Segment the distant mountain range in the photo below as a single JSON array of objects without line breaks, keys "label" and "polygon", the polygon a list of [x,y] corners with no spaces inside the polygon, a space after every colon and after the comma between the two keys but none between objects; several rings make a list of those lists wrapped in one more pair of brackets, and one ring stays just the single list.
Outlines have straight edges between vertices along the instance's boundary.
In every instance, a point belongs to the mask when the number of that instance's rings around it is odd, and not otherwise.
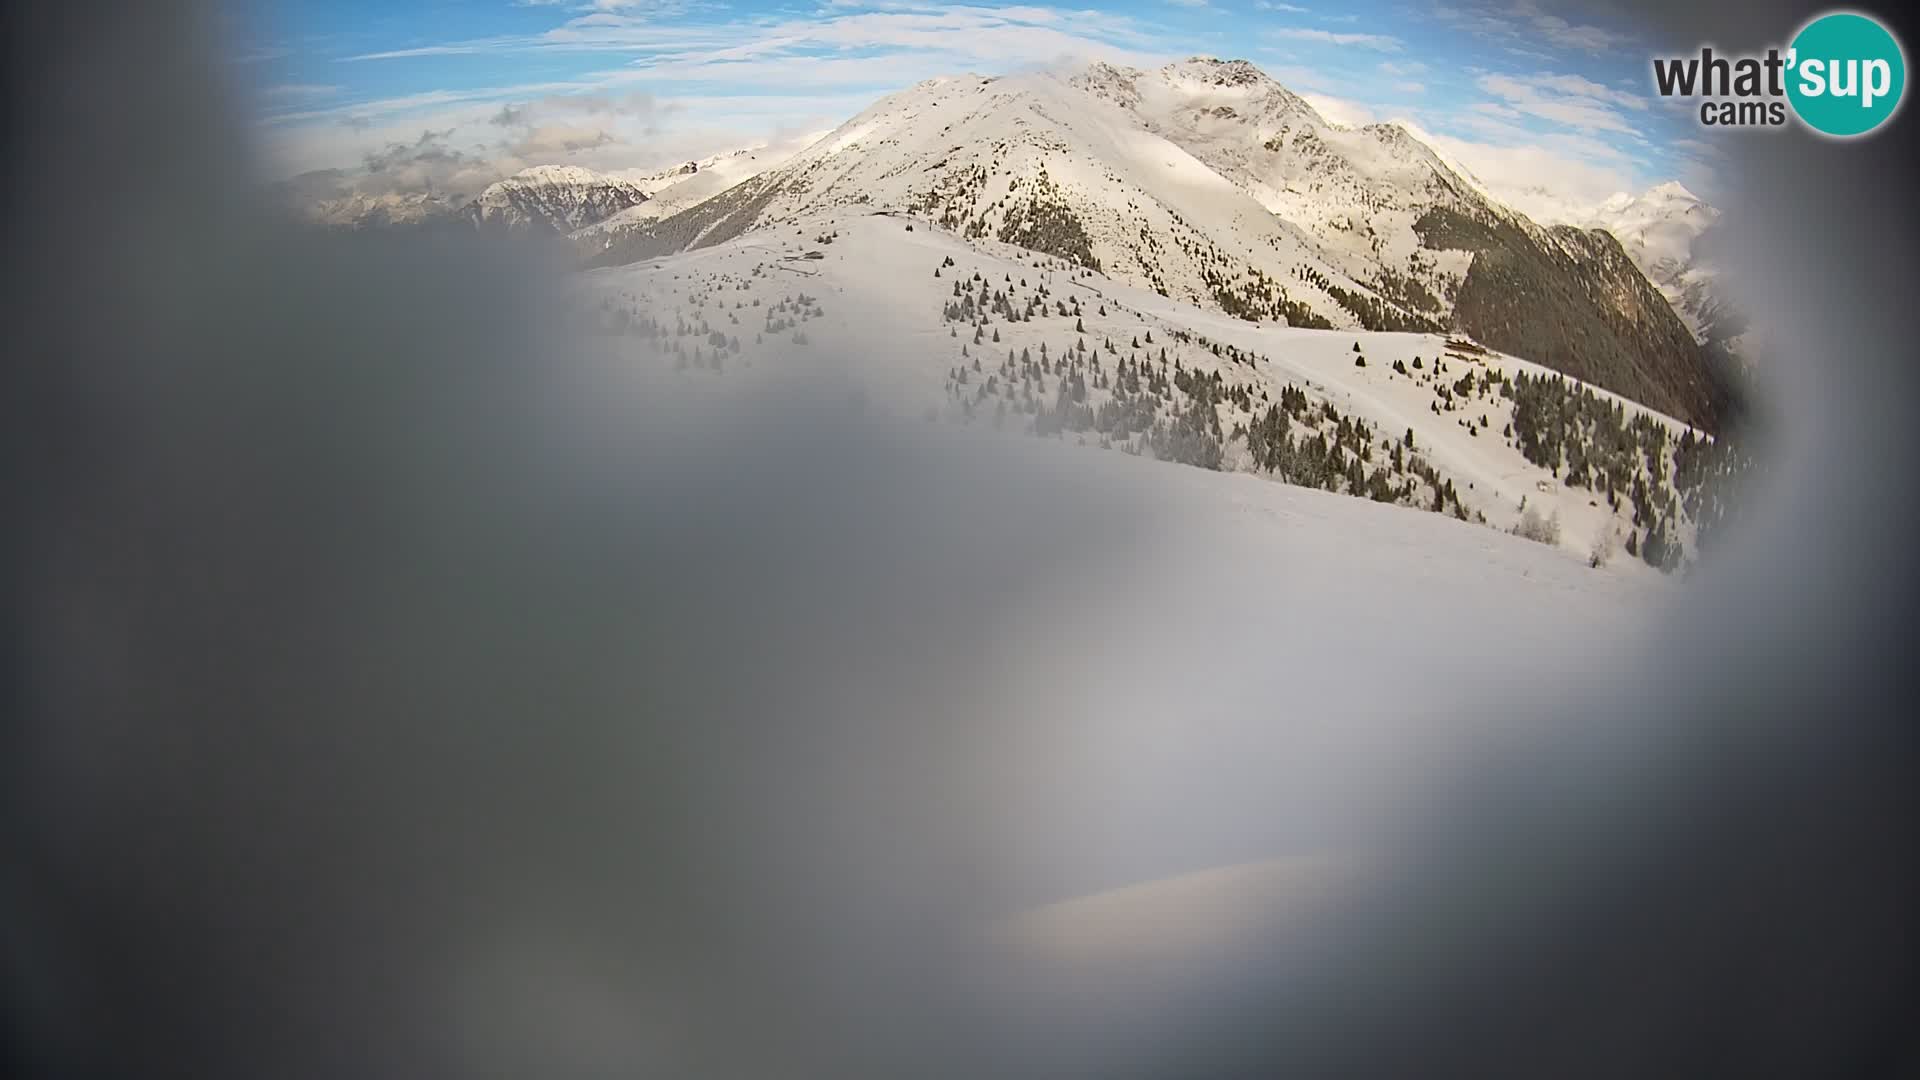
[{"label": "distant mountain range", "polygon": [[532,167],[489,185],[463,210],[463,216],[479,227],[512,230],[533,230],[565,235],[646,203],[649,195],[640,185],[576,166],[547,166]]},{"label": "distant mountain range", "polygon": [[475,194],[427,190],[359,190],[350,176],[330,170],[300,176],[279,185],[281,201],[306,221],[337,228],[408,227],[464,222],[490,228],[587,235],[668,216],[690,207],[763,170],[780,164],[816,137],[818,133],[776,143],[751,146],[675,165],[640,176],[609,174],[574,165],[538,165],[490,181]]},{"label": "distant mountain range", "polygon": [[1671,181],[1655,186],[1639,196],[1617,193],[1587,214],[1585,224],[1611,231],[1653,284],[1660,289],[1701,344],[1726,343],[1735,346],[1746,328],[1745,321],[1726,300],[1719,284],[1719,268],[1711,254],[1721,213],[1677,182]]}]

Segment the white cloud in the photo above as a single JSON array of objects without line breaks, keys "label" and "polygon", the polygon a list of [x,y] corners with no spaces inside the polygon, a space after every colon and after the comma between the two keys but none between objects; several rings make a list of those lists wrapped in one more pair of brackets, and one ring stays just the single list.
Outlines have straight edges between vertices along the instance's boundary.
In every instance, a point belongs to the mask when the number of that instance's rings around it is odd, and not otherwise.
[{"label": "white cloud", "polygon": [[575,155],[620,141],[604,128],[581,125],[554,124],[532,128],[506,148],[514,157],[552,160]]},{"label": "white cloud", "polygon": [[1497,15],[1491,7],[1478,5],[1462,7],[1445,4],[1437,4],[1428,9],[1431,16],[1444,24],[1485,37],[1496,38],[1511,37],[1518,34],[1518,28],[1511,19]]},{"label": "white cloud", "polygon": [[1324,118],[1335,124],[1347,127],[1359,127],[1376,122],[1376,116],[1369,106],[1353,100],[1320,93],[1304,93],[1299,95]]},{"label": "white cloud", "polygon": [[1712,204],[1719,203],[1726,195],[1726,178],[1722,168],[1709,162],[1689,158],[1680,160],[1678,178],[1684,187]]},{"label": "white cloud", "polygon": [[243,65],[259,64],[283,58],[291,54],[291,50],[282,46],[270,45],[261,45],[242,50],[228,57],[228,62]]},{"label": "white cloud", "polygon": [[282,125],[316,121],[357,122],[364,124],[409,113],[420,113],[426,110],[470,103],[492,103],[538,95],[592,89],[591,84],[576,82],[555,82],[488,88],[477,88],[463,91],[435,90],[369,101],[348,103],[300,112],[278,114],[271,117],[271,122]]},{"label": "white cloud", "polygon": [[944,52],[969,51],[992,56],[989,46],[975,41],[982,35],[998,38],[995,44],[1018,43],[1019,35],[1049,31],[1055,37],[1116,47],[1147,48],[1159,41],[1156,33],[1139,27],[1128,17],[1097,11],[1064,11],[1040,6],[998,6],[903,4],[865,4],[844,13],[787,18],[778,22],[741,17],[713,23],[664,22],[655,18],[598,11],[571,18],[560,26],[540,34],[484,38],[365,53],[345,58],[354,61],[377,61],[439,55],[490,52],[520,53],[550,51],[616,52],[644,58],[684,51],[716,51],[734,47],[798,49],[810,45],[849,47],[857,43],[874,48],[934,48]]},{"label": "white cloud", "polygon": [[344,88],[338,85],[326,84],[281,84],[263,88],[260,92],[261,97],[274,100],[304,100],[334,96],[340,93]]},{"label": "white cloud", "polygon": [[[550,50],[608,53],[620,61],[565,81],[435,90],[359,102],[319,93],[282,92],[272,142],[289,169],[351,165],[430,128],[465,155],[463,175],[563,159],[606,171],[647,169],[752,141],[774,130],[816,130],[838,124],[887,92],[931,76],[966,71],[1005,73],[1097,58],[1148,68],[1192,50],[1191,43],[1167,41],[1165,30],[1110,12],[932,3],[928,0],[826,0],[810,14],[661,21],[631,5],[561,0],[561,24],[546,33],[435,44],[365,55],[359,59],[468,52],[534,53]],[[1281,64],[1262,65],[1334,123],[1356,127],[1408,110],[1449,135],[1437,137],[1510,201],[1541,207],[1549,201],[1541,192],[1629,188],[1633,165],[1598,136],[1635,136],[1632,122],[1649,108],[1644,96],[1568,73],[1506,74],[1471,72],[1490,99],[1438,110],[1426,105],[1428,63],[1408,57],[1400,37],[1300,26],[1262,28],[1266,39],[1346,49],[1349,66],[1332,73]],[[1523,1],[1446,17],[1505,20],[1505,44],[1578,37],[1580,27],[1540,22],[1554,17]],[[1323,16],[1271,0],[1253,6],[1321,20]],[[1372,97],[1361,101],[1343,95],[1370,84]],[[1377,61],[1351,62],[1371,51]]]},{"label": "white cloud", "polygon": [[1477,139],[1437,134],[1409,119],[1394,120],[1436,151],[1449,165],[1467,173],[1497,199],[1543,224],[1582,220],[1589,210],[1617,190],[1638,190],[1640,178],[1636,164],[1611,146],[1589,137],[1567,134],[1543,135],[1486,117],[1481,125],[1487,138]]},{"label": "white cloud", "polygon": [[298,128],[272,128],[263,137],[273,174],[285,177],[323,172],[326,188],[337,192],[352,189],[372,194],[429,189],[444,195],[469,198],[492,180],[535,164],[573,163],[611,174],[637,176],[673,164],[756,143],[775,142],[833,127],[871,102],[868,94],[840,96],[669,97],[648,99],[648,95],[570,95],[535,99],[506,107],[496,104],[465,103],[427,113],[356,124],[335,123]]},{"label": "white cloud", "polygon": [[1360,33],[1335,32],[1312,28],[1286,27],[1264,31],[1265,36],[1278,39],[1304,41],[1323,44],[1358,47],[1385,52],[1400,52],[1403,46],[1399,39],[1390,36]]},{"label": "white cloud", "polygon": [[[822,115],[836,124],[884,93],[936,75],[960,72],[1007,73],[1099,58],[1126,65],[1152,67],[1176,57],[1162,51],[1167,42],[1123,16],[1031,6],[999,8],[909,2],[873,4],[797,17],[669,24],[601,10],[574,16],[545,34],[455,42],[363,54],[349,59],[370,62],[407,56],[487,52],[598,51],[624,54],[622,64],[562,82],[431,91],[280,113],[271,122],[286,126],[351,123],[365,130],[413,126],[448,127],[447,115],[473,103],[516,104],[551,95],[590,95],[642,88],[683,100],[688,94],[739,95],[741,101],[724,112],[759,115],[766,111],[743,100],[780,101],[816,128]],[[338,153],[343,150],[337,139],[320,139]],[[611,129],[617,143],[634,133]],[[769,87],[781,88],[780,98],[766,95]],[[547,144],[564,151],[566,140]]]},{"label": "white cloud", "polygon": [[379,51],[349,56],[342,59],[348,62],[355,62],[418,58],[427,56],[472,54],[495,48],[505,48],[518,39],[500,38],[414,47],[403,49]]},{"label": "white cloud", "polygon": [[1706,140],[1690,138],[1675,138],[1669,144],[1673,149],[1685,152],[1699,158],[1708,159],[1723,159],[1728,156],[1724,146]]},{"label": "white cloud", "polygon": [[1480,88],[1504,100],[1511,110],[1585,131],[1604,131],[1637,136],[1639,131],[1620,112],[1618,106],[1623,105],[1633,109],[1645,109],[1645,100],[1573,75],[1516,76],[1490,73],[1482,75],[1475,81]]},{"label": "white cloud", "polygon": [[1321,70],[1293,65],[1278,65],[1264,62],[1261,67],[1265,72],[1291,90],[1297,93],[1308,90],[1326,93],[1340,87],[1340,82]]},{"label": "white cloud", "polygon": [[1532,76],[1526,80],[1534,86],[1572,96],[1589,98],[1637,110],[1646,110],[1649,104],[1647,95],[1627,92],[1611,88],[1577,75],[1543,73]]},{"label": "white cloud", "polygon": [[1595,25],[1575,23],[1566,18],[1544,10],[1536,0],[1510,0],[1505,4],[1481,3],[1458,6],[1443,4],[1432,7],[1429,12],[1442,23],[1489,38],[1500,39],[1526,38],[1573,50],[1596,53],[1616,48],[1630,40],[1627,35]]},{"label": "white cloud", "polygon": [[1562,17],[1541,11],[1534,0],[1519,0],[1513,6],[1514,13],[1528,21],[1533,31],[1544,36],[1552,43],[1566,47],[1592,52],[1604,51],[1624,42],[1625,36],[1596,26],[1575,24]]}]

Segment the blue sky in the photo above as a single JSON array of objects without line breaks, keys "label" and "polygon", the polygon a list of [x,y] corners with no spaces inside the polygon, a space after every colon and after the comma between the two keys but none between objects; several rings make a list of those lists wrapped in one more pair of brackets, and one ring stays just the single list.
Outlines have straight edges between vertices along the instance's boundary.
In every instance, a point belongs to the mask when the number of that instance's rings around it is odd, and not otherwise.
[{"label": "blue sky", "polygon": [[572,162],[613,171],[646,169],[740,145],[832,127],[884,94],[930,76],[965,71],[1000,73],[1100,58],[1143,67],[1194,54],[1250,59],[1339,122],[1402,120],[1529,212],[1545,212],[1545,200],[1585,202],[1673,177],[1710,190],[1714,150],[1691,119],[1648,93],[1648,47],[1600,4],[1553,7],[1549,0],[1457,0],[1448,4],[1250,0],[1135,0],[1088,7],[842,0],[721,4],[689,0],[268,0],[243,29],[239,69],[258,94],[268,144],[280,172],[349,166],[408,147],[437,146],[477,172],[547,162]]}]

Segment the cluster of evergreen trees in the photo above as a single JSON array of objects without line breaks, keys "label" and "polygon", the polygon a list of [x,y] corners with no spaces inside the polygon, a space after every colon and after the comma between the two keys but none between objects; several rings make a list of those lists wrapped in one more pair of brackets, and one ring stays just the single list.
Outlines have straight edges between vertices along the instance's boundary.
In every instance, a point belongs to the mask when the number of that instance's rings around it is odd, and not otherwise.
[{"label": "cluster of evergreen trees", "polygon": [[948,371],[948,394],[961,402],[963,415],[972,418],[992,400],[994,421],[1003,423],[1008,413],[1030,416],[1034,434],[1096,433],[1104,445],[1126,444],[1129,449],[1169,460],[1215,469],[1222,467],[1223,439],[1218,415],[1220,407],[1253,409],[1253,388],[1226,382],[1218,372],[1201,373],[1187,368],[1161,348],[1157,359],[1136,352],[1121,356],[1110,341],[1090,346],[1084,337],[1054,354],[1042,343],[1037,354],[1030,348],[1011,350],[990,370],[962,345],[964,363]]},{"label": "cluster of evergreen trees", "polygon": [[[1032,287],[1003,273],[998,284],[978,272],[961,272],[949,256],[934,272],[955,271],[954,291],[941,310],[954,338],[963,324],[972,334],[960,347],[960,363],[948,371],[947,390],[966,420],[989,415],[997,426],[1021,416],[1032,433],[1043,436],[1096,435],[1100,445],[1208,469],[1223,469],[1230,445],[1242,440],[1254,468],[1295,484],[1470,517],[1453,486],[1414,451],[1411,431],[1401,440],[1381,439],[1363,420],[1342,414],[1329,403],[1312,406],[1304,390],[1289,383],[1274,402],[1263,387],[1227,377],[1234,366],[1256,367],[1263,357],[1186,330],[1172,330],[1170,343],[1157,343],[1150,328],[1121,342],[1088,340],[1082,299],[1049,297],[1044,280]],[[1003,359],[989,361],[1001,339],[995,319],[1014,324],[1049,318],[1073,321],[1074,342],[1060,349],[1007,348]],[[1195,349],[1217,361],[1211,368],[1191,367],[1174,350]]]},{"label": "cluster of evergreen trees", "polygon": [[1292,299],[1278,282],[1266,276],[1259,268],[1248,266],[1245,276],[1232,278],[1223,273],[1209,269],[1203,273],[1203,279],[1216,302],[1226,314],[1249,321],[1281,321],[1290,326],[1332,330],[1333,324],[1303,303]]},{"label": "cluster of evergreen trees", "polygon": [[1682,513],[1694,524],[1696,549],[1704,554],[1716,545],[1729,523],[1741,519],[1758,465],[1757,455],[1749,449],[1738,430],[1730,431],[1715,440],[1698,436],[1690,429],[1680,438],[1675,454],[1675,485],[1679,490]]},{"label": "cluster of evergreen trees", "polygon": [[[1230,379],[1233,365],[1256,367],[1263,357],[1187,330],[1167,331],[1170,342],[1158,342],[1150,328],[1116,341],[1087,332],[1093,298],[1051,296],[1046,280],[962,273],[949,255],[934,272],[953,271],[952,296],[942,307],[946,321],[972,331],[948,377],[948,391],[969,419],[989,408],[997,425],[1013,413],[1036,435],[1096,435],[1100,444],[1212,470],[1224,467],[1235,442],[1244,443],[1246,463],[1285,482],[1472,517],[1450,482],[1415,451],[1413,431],[1392,440],[1288,383],[1273,401],[1260,382]],[[1736,440],[1674,433],[1663,423],[1559,374],[1510,376],[1475,364],[1456,376],[1438,356],[1431,365],[1394,363],[1391,371],[1433,387],[1435,411],[1469,411],[1476,433],[1490,423],[1483,409],[1504,397],[1512,406],[1503,433],[1528,461],[1573,488],[1586,488],[1613,509],[1631,514],[1626,552],[1669,572],[1684,564],[1688,546],[1708,548],[1739,513],[1755,467],[1755,457]],[[724,360],[743,350],[737,327],[749,302],[718,303],[718,314],[708,315],[714,294],[695,290],[671,317],[642,316],[608,296],[590,316],[599,331],[640,337],[684,367],[724,371]],[[749,305],[763,310],[762,335],[792,331],[794,342],[805,342],[798,326],[824,314],[818,299],[803,292]],[[1008,347],[1000,360],[1001,322],[1020,325],[1037,319],[1071,321],[1073,341],[1057,350]],[[1190,366],[1178,352],[1197,350],[1210,366]],[[1271,287],[1257,272],[1251,282]]]},{"label": "cluster of evergreen trees", "polygon": [[[1029,288],[1026,279],[1022,277],[1016,287],[1010,274],[1004,274],[1001,286],[994,286],[976,271],[971,278],[953,281],[952,300],[944,305],[942,314],[944,321],[984,326],[994,315],[1009,323],[1029,322],[1038,317],[1052,315],[1076,320],[1076,332],[1084,332],[1084,326],[1077,324],[1085,312],[1077,295],[1071,301],[1054,299],[1049,307],[1050,292],[1043,281],[1022,299],[1018,298],[1018,289]],[[936,277],[952,262],[949,257],[935,272]]]},{"label": "cluster of evergreen trees", "polygon": [[[998,286],[976,273],[958,282],[944,313],[949,320],[973,325],[972,345],[985,348],[993,316],[1013,324],[1044,316],[1072,320],[1077,340],[1054,354],[1010,350],[995,368],[984,372],[978,356],[950,373],[950,388],[971,416],[992,397],[997,421],[1010,411],[1031,417],[1030,430],[1040,435],[1097,434],[1101,444],[1205,468],[1222,469],[1232,443],[1242,441],[1252,468],[1290,483],[1473,518],[1451,482],[1415,452],[1413,432],[1383,440],[1366,424],[1288,384],[1274,401],[1256,384],[1227,379],[1228,366],[1206,370],[1188,365],[1148,331],[1123,342],[1087,342],[1082,300],[1049,298],[1044,283],[1022,296],[1008,275]],[[1475,435],[1492,426],[1491,403],[1511,401],[1510,419],[1501,431],[1526,458],[1570,487],[1588,489],[1614,509],[1630,512],[1633,526],[1626,543],[1628,553],[1666,571],[1683,565],[1689,531],[1696,546],[1709,542],[1736,508],[1753,460],[1734,444],[1687,433],[1675,439],[1664,424],[1560,375],[1507,374],[1476,364],[1462,372],[1437,356],[1431,364],[1395,362],[1393,372],[1433,386],[1435,411],[1464,411]],[[1197,348],[1226,365],[1256,365],[1261,357],[1181,329],[1169,332],[1176,348]]]},{"label": "cluster of evergreen trees", "polygon": [[[1311,407],[1305,393],[1290,383],[1281,392],[1280,401],[1243,427],[1236,427],[1234,436],[1245,440],[1255,467],[1290,483],[1369,498],[1375,501],[1413,505],[1423,503],[1422,490],[1433,493],[1423,504],[1437,512],[1451,511],[1463,520],[1469,516],[1453,485],[1413,451],[1414,441],[1411,428],[1401,440],[1379,440],[1376,450],[1376,430],[1362,419],[1341,414],[1329,401]],[[1291,432],[1297,423],[1305,428],[1297,440]]]},{"label": "cluster of evergreen trees", "polygon": [[1511,430],[1522,455],[1572,487],[1590,489],[1615,509],[1630,507],[1633,532],[1628,536],[1627,551],[1668,572],[1680,566],[1685,556],[1683,532],[1691,524],[1696,548],[1710,545],[1739,503],[1755,461],[1735,440],[1705,438],[1689,428],[1676,440],[1665,424],[1642,412],[1629,416],[1622,402],[1605,400],[1592,389],[1556,374],[1532,377],[1522,373],[1512,378],[1513,416]]},{"label": "cluster of evergreen trees", "polygon": [[[598,312],[594,314],[595,324],[602,332],[642,338],[655,353],[671,357],[675,371],[693,368],[723,371],[726,356],[741,354],[743,344],[738,332],[729,332],[711,324],[707,315],[707,305],[714,302],[713,289],[688,291],[687,299],[692,311],[676,310],[671,324],[657,316],[641,316],[631,308],[614,306],[612,297],[603,297]],[[753,336],[757,345],[769,334],[786,334],[792,344],[808,344],[800,325],[825,315],[819,299],[804,292],[788,295],[764,307],[762,329]],[[730,306],[722,299],[716,304],[727,325],[740,326],[740,311],[763,307],[761,300],[754,297],[750,302],[737,300]],[[743,281],[736,288],[747,288]]]},{"label": "cluster of evergreen trees", "polygon": [[[1017,177],[1013,182],[1014,190],[1026,190],[1025,198],[1008,198],[996,236],[998,240],[1064,259],[1090,270],[1100,271],[1101,264],[1092,251],[1091,240],[1083,225],[1072,212],[1057,186],[1042,167],[1032,181],[1023,187]],[[984,217],[980,222],[981,233],[985,230]]]},{"label": "cluster of evergreen trees", "polygon": [[[977,162],[940,177],[933,186],[908,204],[909,210],[935,218],[947,231],[962,232],[975,218],[975,211],[988,177],[986,168]],[[946,164],[944,160],[929,168],[933,172]]]},{"label": "cluster of evergreen trees", "polygon": [[783,297],[781,301],[766,308],[762,334],[778,334],[793,329],[806,320],[823,316],[824,312],[815,298],[802,293],[797,297]]},{"label": "cluster of evergreen trees", "polygon": [[1337,303],[1355,316],[1366,330],[1379,331],[1432,333],[1446,329],[1440,320],[1416,312],[1406,311],[1373,295],[1357,293],[1338,285],[1328,284],[1325,290]]},{"label": "cluster of evergreen trees", "polygon": [[[1217,470],[1223,467],[1228,444],[1244,440],[1255,468],[1290,483],[1470,517],[1453,485],[1413,451],[1411,432],[1402,440],[1377,439],[1372,427],[1326,403],[1312,406],[1303,390],[1289,383],[1276,402],[1252,386],[1227,380],[1220,371],[1190,368],[1177,358],[1126,355],[1105,363],[1101,349],[1081,341],[1058,355],[1021,349],[989,369],[975,356],[949,371],[948,389],[970,419],[992,404],[994,421],[1003,423],[1009,413],[1031,416],[1031,432],[1043,436],[1083,433],[1098,434],[1099,442],[1163,460]],[[1239,417],[1230,433],[1222,429],[1222,413]]]},{"label": "cluster of evergreen trees", "polygon": [[[1442,309],[1441,299],[1414,277],[1397,273],[1389,269],[1382,268],[1377,278],[1369,284],[1377,293],[1409,311],[1438,316]],[[1418,268],[1420,253],[1416,251],[1411,261]]]}]

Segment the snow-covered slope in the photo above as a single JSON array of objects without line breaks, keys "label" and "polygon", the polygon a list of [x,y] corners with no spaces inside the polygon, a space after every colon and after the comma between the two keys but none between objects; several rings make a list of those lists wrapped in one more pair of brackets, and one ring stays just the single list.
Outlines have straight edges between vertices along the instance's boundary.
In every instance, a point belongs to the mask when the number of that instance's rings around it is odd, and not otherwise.
[{"label": "snow-covered slope", "polygon": [[1151,73],[1096,64],[1076,74],[936,78],[884,99],[785,163],[680,213],[611,236],[592,262],[611,265],[726,241],[755,229],[814,229],[851,207],[905,212],[971,241],[1004,241],[1074,263],[1084,273],[1253,321],[1312,327],[1441,332],[1454,329],[1707,425],[1713,422],[1716,398],[1693,338],[1608,234],[1572,228],[1544,229],[1486,198],[1404,130],[1390,124],[1350,130],[1327,123],[1305,102],[1245,62],[1195,58]]},{"label": "snow-covered slope", "polygon": [[1677,457],[1685,424],[1590,387],[1579,389],[1626,439],[1603,481],[1599,459],[1570,449],[1577,442],[1604,442],[1570,434],[1564,464],[1537,465],[1523,448],[1517,406],[1522,382],[1552,376],[1546,368],[1444,334],[1309,330],[1246,320],[1095,275],[1065,257],[1039,255],[1018,244],[928,229],[924,219],[854,206],[816,214],[804,229],[760,229],[705,248],[587,274],[592,298],[581,314],[609,332],[614,349],[648,370],[665,370],[696,388],[790,374],[804,358],[856,378],[878,408],[1264,477],[1397,506],[1503,532],[1532,517],[1560,525],[1554,547],[1577,565],[1611,558],[1636,574],[1648,569],[1623,551],[1658,521],[1689,549],[1694,538],[1685,501],[1662,494],[1679,488]]},{"label": "snow-covered slope", "polygon": [[648,194],[637,184],[577,166],[544,165],[528,168],[488,186],[465,208],[465,217],[482,227],[540,231],[566,234],[606,219],[645,202]]},{"label": "snow-covered slope", "polygon": [[599,248],[624,229],[684,211],[768,169],[778,167],[826,133],[816,132],[793,138],[749,146],[667,168],[645,176],[630,178],[648,196],[646,201],[576,231],[575,238],[590,248]]},{"label": "snow-covered slope", "polygon": [[1414,317],[1439,317],[1471,260],[1467,253],[1424,251],[1414,225],[1427,210],[1439,206],[1466,213],[1524,220],[1481,196],[1404,129],[1387,123],[1352,130],[1329,123],[1302,99],[1246,62],[1195,59],[1148,72],[1097,63],[1072,78],[1073,85],[1129,110],[1143,126],[1185,150],[1248,193],[1265,208],[1313,238],[1316,250],[1355,280]]}]

